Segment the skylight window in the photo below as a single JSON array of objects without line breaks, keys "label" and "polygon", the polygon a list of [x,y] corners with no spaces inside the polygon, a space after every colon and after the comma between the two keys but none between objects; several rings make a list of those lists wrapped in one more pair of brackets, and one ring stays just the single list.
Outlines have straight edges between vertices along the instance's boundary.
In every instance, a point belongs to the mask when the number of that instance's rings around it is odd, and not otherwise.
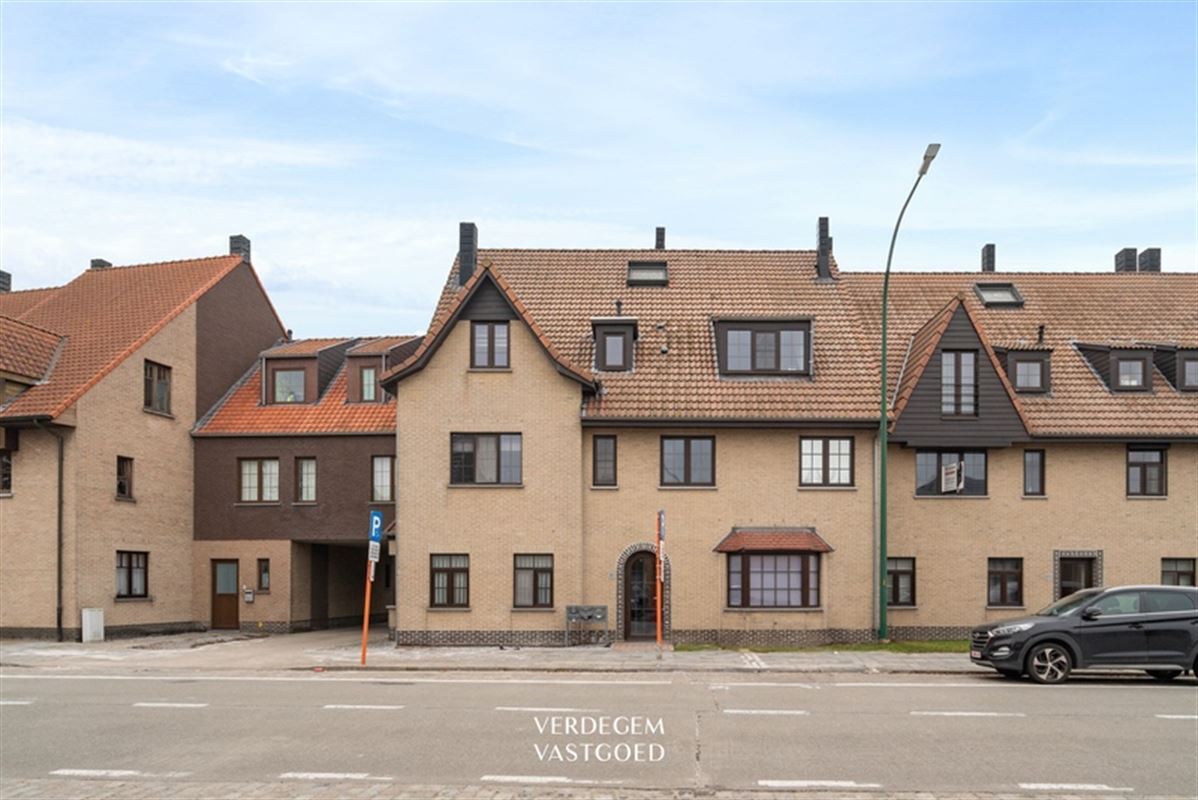
[{"label": "skylight window", "polygon": [[667,262],[662,261],[629,261],[627,283],[630,286],[664,286],[668,284]]},{"label": "skylight window", "polygon": [[976,283],[974,289],[979,298],[987,308],[996,307],[1022,307],[1025,301],[1014,285],[1010,283]]}]

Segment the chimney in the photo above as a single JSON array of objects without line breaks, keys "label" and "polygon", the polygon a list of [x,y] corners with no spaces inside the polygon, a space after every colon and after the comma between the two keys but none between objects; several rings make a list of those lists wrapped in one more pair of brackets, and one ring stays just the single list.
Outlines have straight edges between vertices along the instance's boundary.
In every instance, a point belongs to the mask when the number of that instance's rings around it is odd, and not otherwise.
[{"label": "chimney", "polygon": [[992,243],[988,243],[983,246],[981,253],[981,268],[982,272],[994,273],[996,269],[996,246]]},{"label": "chimney", "polygon": [[244,261],[250,262],[251,258],[251,243],[248,237],[238,234],[229,236],[229,255],[240,255]]},{"label": "chimney", "polygon": [[823,280],[831,280],[831,259],[833,240],[829,235],[829,217],[819,217],[818,222],[817,278]]},{"label": "chimney", "polygon": [[4,293],[11,292],[11,274],[3,270],[0,270],[0,293]]},{"label": "chimney", "polygon": [[1137,250],[1134,248],[1125,248],[1116,253],[1115,258],[1115,272],[1133,272],[1137,271]]},{"label": "chimney", "polygon": [[478,249],[478,232],[476,224],[471,222],[461,222],[459,233],[459,285],[464,285],[472,276],[477,265]]},{"label": "chimney", "polygon": [[112,266],[111,262],[100,258],[92,258],[90,261],[90,269],[97,270],[111,268]]},{"label": "chimney", "polygon": [[656,238],[655,249],[660,250],[665,250],[665,234],[666,230],[665,227],[656,227]]},{"label": "chimney", "polygon": [[1138,272],[1161,272],[1161,249],[1159,248],[1147,248],[1140,252],[1138,259]]}]

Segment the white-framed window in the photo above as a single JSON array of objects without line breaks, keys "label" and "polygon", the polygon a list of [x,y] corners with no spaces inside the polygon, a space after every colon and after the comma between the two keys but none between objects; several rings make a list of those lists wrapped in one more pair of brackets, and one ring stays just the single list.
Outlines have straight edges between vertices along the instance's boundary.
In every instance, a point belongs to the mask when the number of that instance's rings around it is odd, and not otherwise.
[{"label": "white-framed window", "polygon": [[296,501],[301,502],[315,502],[317,498],[317,459],[310,457],[296,458]]},{"label": "white-framed window", "polygon": [[240,459],[240,502],[277,502],[279,498],[279,464],[277,459]]},{"label": "white-framed window", "polygon": [[393,474],[394,456],[373,456],[372,461],[372,502],[393,502]]},{"label": "white-framed window", "polygon": [[853,439],[849,437],[800,437],[800,486],[853,486]]}]

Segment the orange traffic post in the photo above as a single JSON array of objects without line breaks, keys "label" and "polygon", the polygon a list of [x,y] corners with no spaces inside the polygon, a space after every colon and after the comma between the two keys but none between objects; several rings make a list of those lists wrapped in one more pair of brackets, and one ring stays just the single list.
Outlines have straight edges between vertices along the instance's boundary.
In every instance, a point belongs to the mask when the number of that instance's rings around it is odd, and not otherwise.
[{"label": "orange traffic post", "polygon": [[361,665],[366,666],[366,663],[372,590],[373,566],[374,562],[368,560],[366,564],[366,575],[364,609],[363,616],[361,651]]},{"label": "orange traffic post", "polygon": [[662,520],[663,512],[659,511],[656,517],[656,547],[655,551],[656,581],[655,603],[656,607],[656,641],[659,648],[663,645],[662,597],[664,564],[662,556]]}]

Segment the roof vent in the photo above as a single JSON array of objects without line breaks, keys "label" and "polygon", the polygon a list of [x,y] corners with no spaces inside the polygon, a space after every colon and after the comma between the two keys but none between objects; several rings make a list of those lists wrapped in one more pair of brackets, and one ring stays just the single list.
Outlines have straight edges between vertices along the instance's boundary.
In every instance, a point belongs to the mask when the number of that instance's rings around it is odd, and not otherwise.
[{"label": "roof vent", "polygon": [[1137,250],[1134,248],[1124,248],[1116,253],[1115,258],[1115,272],[1137,272]]},{"label": "roof vent", "polygon": [[829,217],[819,217],[818,222],[817,276],[821,280],[831,280],[831,260],[833,240],[829,235]]},{"label": "roof vent", "polygon": [[1161,249],[1159,248],[1147,248],[1140,252],[1138,259],[1138,272],[1161,272]]},{"label": "roof vent", "polygon": [[478,251],[478,230],[476,224],[472,222],[461,222],[459,229],[459,285],[463,285],[471,278],[477,265]]},{"label": "roof vent", "polygon": [[655,249],[660,250],[665,250],[665,234],[666,230],[665,227],[657,227],[656,230]]},{"label": "roof vent", "polygon": [[628,261],[627,286],[668,286],[668,276],[667,261]]},{"label": "roof vent", "polygon": [[112,267],[111,262],[100,258],[92,258],[90,261],[90,269],[94,270],[107,269]]},{"label": "roof vent", "polygon": [[229,255],[240,255],[244,261],[249,262],[251,257],[251,243],[249,238],[240,234],[236,234],[229,237]]},{"label": "roof vent", "polygon": [[988,243],[983,246],[981,253],[981,271],[991,273],[995,272],[996,268],[996,246],[992,243]]},{"label": "roof vent", "polygon": [[0,292],[11,292],[11,274],[0,269]]}]

